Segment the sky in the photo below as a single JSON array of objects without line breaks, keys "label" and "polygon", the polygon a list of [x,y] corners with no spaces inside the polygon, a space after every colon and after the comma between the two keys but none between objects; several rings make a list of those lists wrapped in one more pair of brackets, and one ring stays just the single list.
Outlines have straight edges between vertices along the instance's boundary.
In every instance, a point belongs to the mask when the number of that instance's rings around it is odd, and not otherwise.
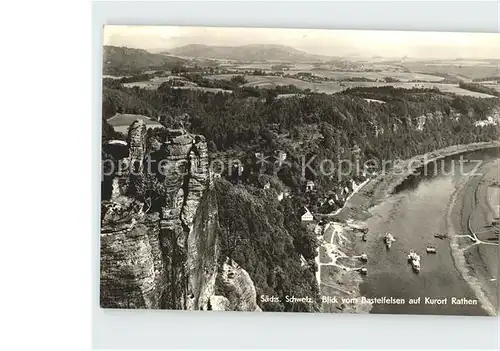
[{"label": "sky", "polygon": [[335,30],[319,29],[310,30],[300,29],[252,28],[157,26],[127,26],[109,25],[104,28],[104,44],[144,49],[153,52],[163,51],[172,48],[189,44],[199,44],[229,46],[235,46],[251,44],[280,44],[290,46],[311,53],[332,56],[353,56],[358,55],[364,57],[379,56],[388,57],[433,58],[500,58],[500,33],[485,33],[378,31]]}]

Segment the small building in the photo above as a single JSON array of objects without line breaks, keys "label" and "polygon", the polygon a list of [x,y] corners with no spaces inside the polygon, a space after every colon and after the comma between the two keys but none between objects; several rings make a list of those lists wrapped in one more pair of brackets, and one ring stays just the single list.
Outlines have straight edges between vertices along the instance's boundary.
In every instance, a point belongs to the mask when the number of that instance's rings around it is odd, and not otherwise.
[{"label": "small building", "polygon": [[303,209],[301,217],[301,221],[305,222],[306,221],[313,221],[314,219],[314,218],[311,212],[304,206]]},{"label": "small building", "polygon": [[308,182],[307,180],[306,187],[306,191],[310,191],[314,190],[315,185],[313,181],[309,180]]},{"label": "small building", "polygon": [[287,156],[287,153],[283,151],[278,151],[277,158],[280,163],[281,163],[286,160]]},{"label": "small building", "polygon": [[264,190],[270,189],[270,183],[268,182],[266,182],[263,187]]},{"label": "small building", "polygon": [[351,187],[353,191],[358,187],[358,185],[355,181],[351,179]]},{"label": "small building", "polygon": [[278,201],[282,201],[284,197],[284,193],[282,192],[280,192],[277,196]]},{"label": "small building", "polygon": [[323,226],[319,224],[314,228],[314,233],[317,235],[321,235],[323,232]]},{"label": "small building", "polygon": [[344,187],[343,192],[344,195],[348,195],[349,193],[349,189],[346,185],[346,187]]}]

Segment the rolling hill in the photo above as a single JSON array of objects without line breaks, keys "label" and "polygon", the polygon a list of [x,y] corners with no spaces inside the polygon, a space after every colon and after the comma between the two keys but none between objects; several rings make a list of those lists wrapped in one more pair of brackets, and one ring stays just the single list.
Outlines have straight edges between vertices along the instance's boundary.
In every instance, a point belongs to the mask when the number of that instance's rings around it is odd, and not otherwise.
[{"label": "rolling hill", "polygon": [[282,45],[269,45],[259,44],[239,46],[214,46],[198,44],[190,44],[165,51],[164,54],[168,54],[182,56],[200,58],[214,58],[234,60],[253,61],[279,61],[300,62],[323,61],[331,59],[331,57],[312,54]]},{"label": "rolling hill", "polygon": [[125,47],[109,46],[104,46],[103,53],[103,66],[104,72],[110,74],[120,72],[120,73],[129,72],[137,72],[145,70],[168,69],[185,62],[183,59],[160,54],[154,54],[142,49],[137,49]]}]

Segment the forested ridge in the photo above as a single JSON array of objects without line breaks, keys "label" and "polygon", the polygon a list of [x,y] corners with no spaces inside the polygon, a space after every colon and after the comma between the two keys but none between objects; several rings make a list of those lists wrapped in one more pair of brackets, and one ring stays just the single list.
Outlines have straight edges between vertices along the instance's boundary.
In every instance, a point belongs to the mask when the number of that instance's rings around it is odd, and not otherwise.
[{"label": "forested ridge", "polygon": [[460,82],[458,87],[468,90],[477,92],[491,95],[500,97],[500,92],[493,88],[477,83],[472,83]]},{"label": "forested ridge", "polygon": [[147,69],[152,70],[171,69],[182,65],[186,61],[177,57],[151,53],[145,50],[132,48],[105,45],[103,48],[103,68],[105,74],[123,74],[127,75],[132,74],[141,74],[142,71]]},{"label": "forested ridge", "polygon": [[[399,89],[391,87],[355,88],[333,95],[300,92],[295,96],[277,99],[279,91],[255,88],[245,89],[236,87],[232,93],[211,93],[198,90],[176,89],[165,83],[156,90],[124,88],[121,84],[105,86],[103,92],[103,139],[124,138],[112,130],[105,120],[117,113],[136,113],[158,118],[167,127],[183,127],[194,133],[204,135],[207,140],[211,157],[238,157],[244,165],[242,173],[226,172],[216,186],[221,230],[220,237],[223,255],[232,258],[248,272],[255,284],[258,294],[276,295],[317,296],[318,290],[314,275],[315,238],[300,221],[300,209],[306,204],[311,210],[327,212],[339,207],[341,203],[330,205],[321,204],[320,199],[360,178],[359,173],[344,174],[341,178],[306,172],[307,179],[315,180],[316,188],[314,192],[305,192],[301,166],[303,158],[317,157],[310,165],[314,169],[322,159],[341,160],[383,160],[402,159],[451,145],[498,139],[498,127],[494,125],[476,126],[475,122],[484,119],[499,107],[499,98],[483,99],[443,93],[436,89]],[[264,166],[255,163],[255,153],[274,156],[278,150],[286,152],[288,161],[277,170],[272,162]],[[304,304],[291,304],[282,303],[260,304],[264,310],[296,310],[313,311],[318,307]],[[285,189],[289,189],[292,195],[280,201],[276,197]],[[300,254],[310,265],[303,267],[300,263]],[[272,186],[267,192],[263,188],[264,182],[270,182]],[[156,135],[151,131],[149,136],[161,139],[161,131]],[[364,99],[376,99],[385,103],[368,102]],[[220,84],[234,85],[241,82],[229,82]]]},{"label": "forested ridge", "polygon": [[[407,89],[387,87],[349,89],[342,93],[333,95],[319,94],[301,94],[277,100],[275,91],[253,88],[252,94],[242,89],[231,94],[214,93],[185,89],[176,89],[164,84],[157,91],[135,88],[104,88],[103,101],[103,119],[108,118],[116,113],[134,113],[157,117],[166,124],[178,122],[180,117],[192,132],[202,134],[215,145],[216,150],[223,151],[234,149],[248,150],[259,147],[263,151],[271,151],[282,144],[295,144],[297,138],[307,138],[305,129],[321,130],[322,144],[328,148],[335,147],[349,148],[356,144],[360,146],[362,155],[388,158],[407,157],[425,150],[468,141],[488,140],[496,136],[496,128],[476,128],[474,123],[485,118],[500,101],[494,98],[488,99],[444,94],[435,89]],[[442,118],[426,122],[423,131],[413,130],[415,118],[430,113],[441,113]],[[385,104],[369,103],[363,98],[382,100]],[[377,135],[375,125],[379,131]]]}]

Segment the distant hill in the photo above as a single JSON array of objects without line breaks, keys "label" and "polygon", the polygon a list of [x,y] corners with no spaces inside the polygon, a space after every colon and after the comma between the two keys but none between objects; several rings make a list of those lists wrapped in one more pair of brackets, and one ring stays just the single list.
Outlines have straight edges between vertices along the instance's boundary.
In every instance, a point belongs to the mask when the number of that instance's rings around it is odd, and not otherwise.
[{"label": "distant hill", "polygon": [[109,46],[104,46],[103,53],[103,68],[105,73],[109,74],[121,72],[137,72],[145,70],[169,69],[185,62],[185,60],[177,57],[173,57],[160,54],[154,54],[142,49],[137,49],[125,47]]},{"label": "distant hill", "polygon": [[162,53],[167,54],[199,58],[213,58],[250,61],[287,61],[294,62],[317,61],[322,61],[331,59],[331,57],[319,55],[315,55],[286,46],[282,45],[267,45],[261,44],[238,46],[213,46],[197,44],[191,44],[171,49]]}]

